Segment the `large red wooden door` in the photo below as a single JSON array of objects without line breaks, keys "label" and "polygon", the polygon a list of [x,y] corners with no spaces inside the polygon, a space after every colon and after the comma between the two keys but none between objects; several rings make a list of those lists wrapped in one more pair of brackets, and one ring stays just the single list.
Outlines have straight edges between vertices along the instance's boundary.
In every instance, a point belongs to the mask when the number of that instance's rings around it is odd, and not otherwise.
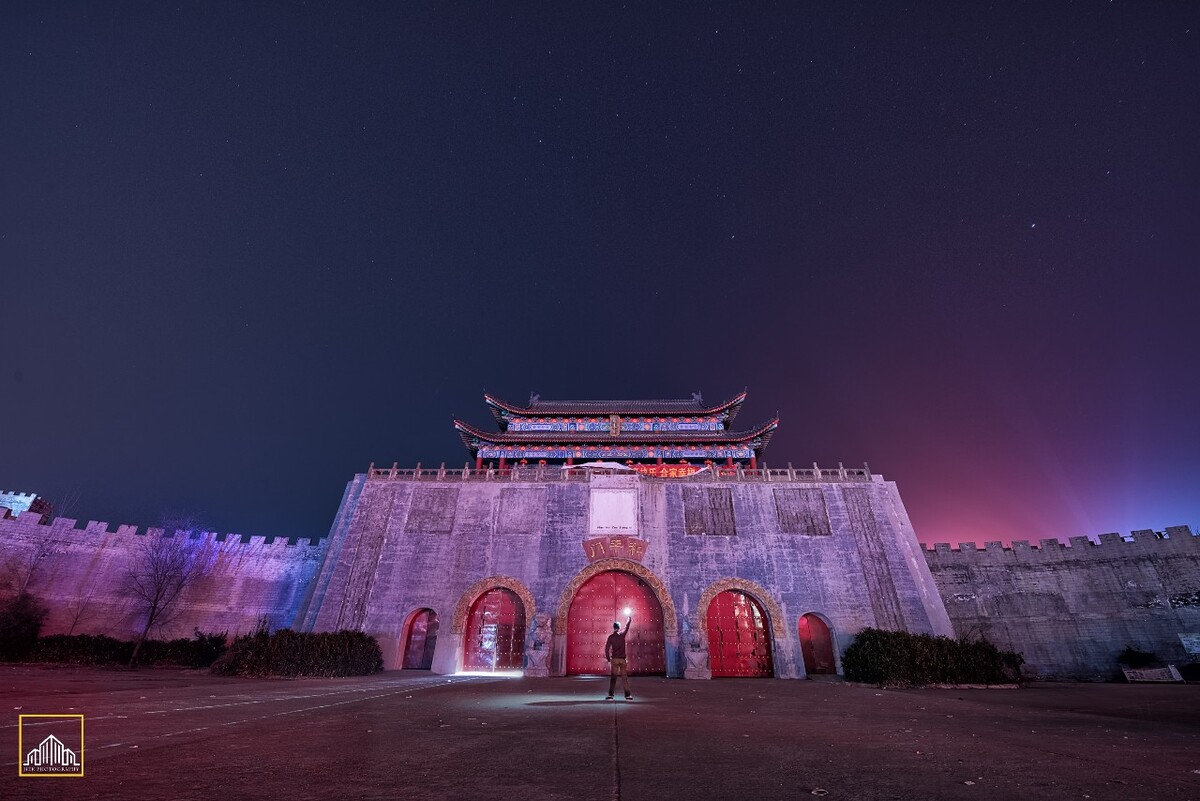
[{"label": "large red wooden door", "polygon": [[427,670],[431,669],[439,625],[436,613],[429,609],[423,609],[416,613],[410,621],[405,641],[405,648],[401,668]]},{"label": "large red wooden door", "polygon": [[826,624],[817,615],[806,614],[799,620],[799,636],[806,673],[811,674],[836,674],[836,669],[831,634]]},{"label": "large red wooden door", "polygon": [[649,586],[634,575],[619,571],[606,571],[591,578],[580,587],[568,611],[567,674],[608,674],[609,666],[604,657],[605,643],[616,621],[624,627],[627,618],[633,618],[626,640],[629,675],[663,675],[666,671],[664,622],[662,606]]},{"label": "large red wooden door", "polygon": [[494,588],[484,593],[475,600],[468,615],[464,635],[464,670],[476,671],[519,670],[523,668],[526,615],[522,602],[513,591],[502,588]]},{"label": "large red wooden door", "polygon": [[711,671],[713,677],[773,677],[770,628],[762,607],[747,594],[734,590],[720,592],[710,603],[707,613],[707,625]]}]

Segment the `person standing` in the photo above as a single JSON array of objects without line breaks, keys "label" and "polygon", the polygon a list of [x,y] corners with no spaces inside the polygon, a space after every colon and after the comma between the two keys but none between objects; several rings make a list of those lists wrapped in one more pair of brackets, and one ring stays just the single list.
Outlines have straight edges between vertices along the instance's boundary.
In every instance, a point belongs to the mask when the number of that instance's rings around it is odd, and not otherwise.
[{"label": "person standing", "polygon": [[614,631],[607,639],[605,647],[605,658],[610,664],[610,682],[607,696],[605,700],[613,700],[617,677],[621,676],[625,700],[632,700],[628,680],[628,670],[626,650],[626,639],[631,623],[631,616],[628,620],[622,632],[619,622],[614,622],[613,627]]}]

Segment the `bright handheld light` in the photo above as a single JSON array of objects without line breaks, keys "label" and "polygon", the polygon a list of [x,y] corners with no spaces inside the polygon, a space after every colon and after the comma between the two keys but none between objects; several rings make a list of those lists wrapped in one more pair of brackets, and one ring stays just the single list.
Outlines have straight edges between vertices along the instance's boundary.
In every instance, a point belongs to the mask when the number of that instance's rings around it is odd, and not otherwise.
[{"label": "bright handheld light", "polygon": [[624,610],[624,614],[628,615],[627,616],[631,615],[632,611],[630,607],[626,607]]}]

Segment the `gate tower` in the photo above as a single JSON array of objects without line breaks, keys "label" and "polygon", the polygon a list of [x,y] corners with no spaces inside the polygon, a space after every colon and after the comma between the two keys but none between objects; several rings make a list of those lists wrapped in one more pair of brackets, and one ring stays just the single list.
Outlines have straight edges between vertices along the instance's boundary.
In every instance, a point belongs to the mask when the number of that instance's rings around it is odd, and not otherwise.
[{"label": "gate tower", "polygon": [[741,430],[732,426],[748,394],[743,391],[718,404],[706,403],[697,392],[691,399],[549,401],[535,395],[523,406],[485,394],[497,431],[455,419],[453,426],[474,460],[459,469],[370,468],[349,483],[318,572],[295,622],[301,630],[359,629],[379,638],[387,667],[418,667],[438,673],[517,671],[531,676],[593,674],[606,670],[602,647],[614,624],[633,618],[627,643],[631,673],[693,678],[733,676],[791,678],[840,670],[840,653],[864,626],[946,635],[953,631],[895,484],[863,467],[768,469],[761,457],[779,423],[778,417]]},{"label": "gate tower", "polygon": [[513,464],[571,464],[596,460],[621,462],[645,474],[675,477],[708,464],[732,468],[740,464],[754,470],[779,421],[777,417],[740,432],[730,428],[747,395],[745,390],[720,404],[706,404],[698,392],[690,400],[600,401],[552,401],[533,395],[527,406],[519,406],[485,393],[484,399],[501,430],[492,433],[462,421],[453,422],[464,444],[475,459],[476,470],[490,462],[503,471]]}]

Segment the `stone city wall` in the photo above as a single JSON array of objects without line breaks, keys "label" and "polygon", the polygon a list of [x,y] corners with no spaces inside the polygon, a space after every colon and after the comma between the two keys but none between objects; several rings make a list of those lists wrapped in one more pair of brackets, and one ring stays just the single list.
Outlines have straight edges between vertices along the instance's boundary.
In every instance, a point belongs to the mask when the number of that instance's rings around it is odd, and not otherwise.
[{"label": "stone city wall", "polygon": [[[329,538],[313,543],[209,533],[174,532],[206,556],[208,569],[186,592],[175,614],[155,636],[190,636],[193,630],[250,632],[259,620],[309,630],[360,629],[379,637],[389,667],[396,666],[406,619],[418,609],[433,609],[443,623],[433,669],[448,673],[460,668],[462,619],[473,596],[492,586],[511,586],[525,600],[530,623],[539,612],[553,621],[552,672],[565,671],[565,615],[577,587],[593,573],[616,567],[645,579],[664,605],[669,675],[682,675],[690,642],[704,640],[705,604],[721,588],[743,589],[757,599],[770,617],[776,675],[803,676],[796,629],[801,615],[815,613],[830,626],[838,658],[863,626],[986,638],[1024,654],[1028,675],[1049,678],[1109,679],[1117,676],[1116,655],[1128,645],[1179,664],[1196,658],[1185,652],[1178,635],[1200,632],[1200,539],[1188,527],[1101,536],[1098,545],[1085,537],[1029,543],[920,547],[894,484],[876,476],[817,470],[805,480],[793,480],[798,471],[690,481],[607,475],[467,481],[469,471],[403,475],[393,471],[349,481]],[[61,518],[40,526],[41,515],[29,512],[0,522],[0,596],[25,587],[51,609],[44,633],[93,633],[125,638],[140,633],[140,613],[126,582],[148,538],[165,536],[162,529],[87,523]],[[607,535],[636,537],[646,542],[645,552],[592,563],[583,542]]]},{"label": "stone city wall", "polygon": [[579,476],[572,480],[466,480],[468,474],[397,475],[395,470],[381,477],[361,475],[349,483],[332,530],[325,561],[298,620],[305,630],[363,629],[379,638],[389,667],[396,664],[406,619],[418,609],[431,608],[442,621],[433,670],[454,673],[461,661],[461,631],[467,605],[488,584],[508,586],[526,599],[528,619],[541,612],[554,619],[554,645],[549,668],[556,675],[565,672],[565,614],[577,585],[594,571],[582,543],[595,536],[628,535],[645,540],[647,549],[635,559],[619,554],[603,564],[641,576],[660,596],[666,620],[668,675],[682,675],[687,641],[703,633],[706,610],[698,607],[717,588],[740,588],[755,596],[771,618],[775,672],[783,678],[804,675],[796,628],[802,614],[815,613],[829,624],[839,654],[863,626],[872,626],[951,635],[951,626],[894,484],[876,476],[799,481],[760,472],[758,478],[670,480],[624,475]]},{"label": "stone city wall", "polygon": [[129,573],[138,566],[149,538],[172,536],[186,541],[188,550],[204,559],[204,571],[185,591],[173,615],[150,635],[159,638],[190,637],[196,628],[206,632],[226,631],[231,635],[252,631],[261,617],[268,619],[274,628],[291,625],[310,580],[321,562],[324,544],[290,544],[287,540],[224,534],[179,531],[167,536],[161,528],[147,528],[143,534],[136,526],[121,525],[111,532],[107,523],[91,521],[81,529],[73,519],[57,518],[43,526],[37,513],[26,512],[13,519],[0,520],[0,595],[9,596],[25,587],[51,611],[42,634],[73,633],[101,634],[126,639],[140,634],[145,618],[127,588]]},{"label": "stone city wall", "polygon": [[6,510],[10,516],[15,517],[22,513],[27,512],[38,498],[37,493],[29,493],[0,490],[0,518],[5,517],[4,510]]},{"label": "stone city wall", "polygon": [[1146,530],[1134,532],[1128,541],[1118,534],[1101,534],[1098,544],[1085,537],[1072,537],[1068,547],[1056,539],[1041,540],[1040,547],[1018,540],[1009,548],[992,541],[981,549],[967,542],[952,550],[949,544],[938,544],[924,554],[959,636],[984,636],[1003,648],[1023,652],[1027,674],[1038,677],[1108,680],[1120,674],[1115,658],[1127,646],[1153,653],[1166,662],[1183,663],[1198,658],[1185,652],[1178,634],[1200,632],[1200,539],[1186,526],[1176,526],[1161,534]]}]

